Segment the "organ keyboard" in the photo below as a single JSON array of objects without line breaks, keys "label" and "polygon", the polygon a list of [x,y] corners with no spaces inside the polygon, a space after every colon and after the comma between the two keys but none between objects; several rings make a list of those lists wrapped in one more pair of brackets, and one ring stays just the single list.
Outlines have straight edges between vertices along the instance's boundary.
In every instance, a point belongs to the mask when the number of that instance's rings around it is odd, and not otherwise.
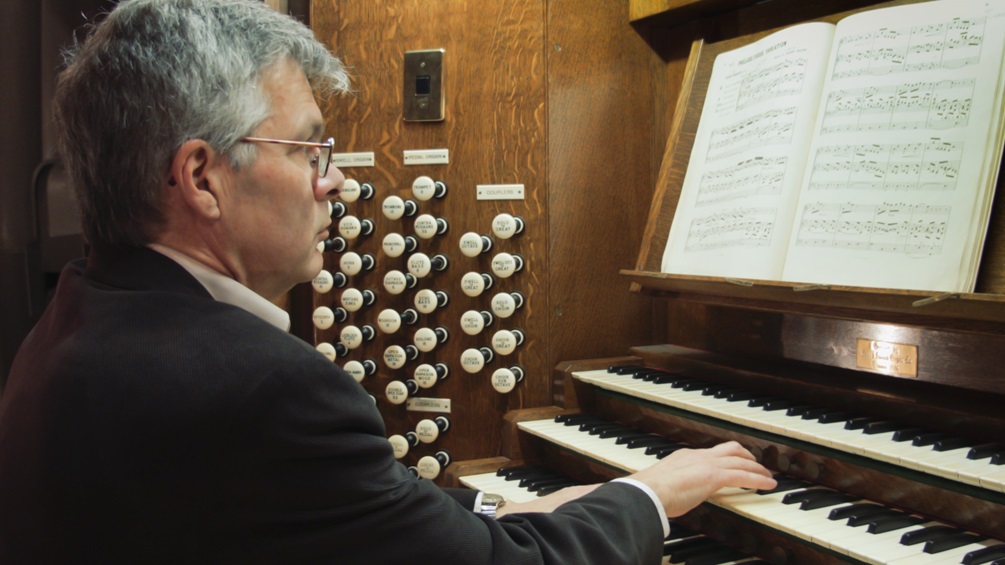
[{"label": "organ keyboard", "polygon": [[[503,495],[508,501],[525,502],[554,491],[557,488],[579,484],[574,480],[542,467],[530,466],[505,467],[497,471],[468,476],[462,479],[462,484],[471,488]],[[755,565],[765,565],[764,561],[750,556],[735,548],[712,539],[677,524],[671,524],[671,531],[665,540],[663,565],[730,565],[734,564]]]},{"label": "organ keyboard", "polygon": [[[556,380],[568,405],[578,409],[544,408],[513,411],[507,417],[514,440],[503,448],[507,458],[491,460],[492,469],[461,466],[453,472],[461,484],[522,500],[569,484],[596,482],[632,473],[685,446],[705,447],[727,440],[741,441],[764,464],[779,473],[779,487],[770,493],[727,488],[675,522],[744,553],[771,563],[964,564],[1005,563],[1005,445],[996,413],[996,396],[982,393],[969,397],[965,391],[890,392],[903,388],[845,372],[822,376],[799,373],[799,380],[769,364],[736,364],[728,357],[667,346],[634,349],[642,358],[572,362]],[[531,485],[535,494],[495,470],[527,463],[535,465],[530,472],[561,475]],[[944,398],[942,405],[930,398]]]},{"label": "organ keyboard", "polygon": [[598,387],[774,434],[780,437],[812,442],[842,451],[999,492],[1005,492],[1005,444],[981,441],[892,421],[877,415],[857,414],[840,409],[802,404],[788,399],[756,394],[741,388],[718,385],[669,371],[639,366],[625,366],[616,368],[573,373],[574,378]]}]

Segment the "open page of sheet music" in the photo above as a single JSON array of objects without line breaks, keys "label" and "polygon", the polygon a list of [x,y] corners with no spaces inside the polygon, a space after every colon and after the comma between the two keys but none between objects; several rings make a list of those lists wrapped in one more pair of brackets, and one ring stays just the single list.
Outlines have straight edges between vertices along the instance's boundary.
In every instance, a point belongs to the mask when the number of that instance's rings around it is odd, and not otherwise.
[{"label": "open page of sheet music", "polygon": [[987,0],[942,0],[865,12],[843,19],[836,27],[819,22],[793,26],[717,58],[663,261],[663,272],[767,280],[936,291],[973,291],[1002,151],[1003,49],[1005,42],[1005,3]]}]

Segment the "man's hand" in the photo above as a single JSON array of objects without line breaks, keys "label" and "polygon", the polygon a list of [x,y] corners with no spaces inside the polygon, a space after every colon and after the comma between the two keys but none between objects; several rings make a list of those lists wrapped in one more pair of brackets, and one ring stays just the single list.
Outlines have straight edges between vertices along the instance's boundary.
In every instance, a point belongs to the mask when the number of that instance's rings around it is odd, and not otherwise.
[{"label": "man's hand", "polygon": [[756,489],[770,489],[776,487],[776,481],[771,476],[771,472],[758,463],[752,454],[734,440],[706,449],[683,449],[677,451],[649,467],[629,476],[653,489],[663,504],[668,517],[673,518],[682,515],[704,501],[719,489],[725,487],[734,487]]},{"label": "man's hand", "polygon": [[550,512],[565,503],[574,500],[591,492],[600,485],[595,484],[567,487],[550,494],[546,496],[537,498],[533,500],[521,503],[516,503],[508,501],[497,511],[497,518],[509,513],[544,512]]}]

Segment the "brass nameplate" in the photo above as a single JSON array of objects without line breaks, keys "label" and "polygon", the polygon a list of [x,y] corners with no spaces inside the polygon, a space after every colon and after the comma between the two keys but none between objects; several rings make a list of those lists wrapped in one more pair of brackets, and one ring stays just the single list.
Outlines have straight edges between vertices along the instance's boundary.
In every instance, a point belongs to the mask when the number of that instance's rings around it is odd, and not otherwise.
[{"label": "brass nameplate", "polygon": [[907,377],[916,378],[918,374],[918,346],[858,338],[857,343],[857,368],[900,377]]}]

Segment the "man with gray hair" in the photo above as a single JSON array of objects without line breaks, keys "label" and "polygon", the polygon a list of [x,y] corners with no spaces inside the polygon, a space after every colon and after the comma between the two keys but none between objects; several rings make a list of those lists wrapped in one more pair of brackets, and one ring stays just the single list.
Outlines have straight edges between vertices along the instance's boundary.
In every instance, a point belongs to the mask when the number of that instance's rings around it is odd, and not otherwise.
[{"label": "man with gray hair", "polygon": [[721,487],[771,488],[775,481],[738,443],[680,452],[622,481],[563,490],[532,503],[504,505],[495,518],[473,511],[477,492],[445,489],[413,477],[393,457],[380,416],[362,387],[308,344],[288,334],[289,316],[270,301],[318,273],[324,264],[317,246],[329,236],[329,200],[337,196],[344,177],[330,162],[334,141],[324,135],[324,120],[315,98],[349,90],[345,69],[304,26],[251,0],[125,0],[95,28],[59,78],[54,106],[62,152],[81,204],[89,257],[65,268],[52,303],[16,357],[0,409],[0,563],[542,563],[658,563],[669,517],[685,513]]}]

